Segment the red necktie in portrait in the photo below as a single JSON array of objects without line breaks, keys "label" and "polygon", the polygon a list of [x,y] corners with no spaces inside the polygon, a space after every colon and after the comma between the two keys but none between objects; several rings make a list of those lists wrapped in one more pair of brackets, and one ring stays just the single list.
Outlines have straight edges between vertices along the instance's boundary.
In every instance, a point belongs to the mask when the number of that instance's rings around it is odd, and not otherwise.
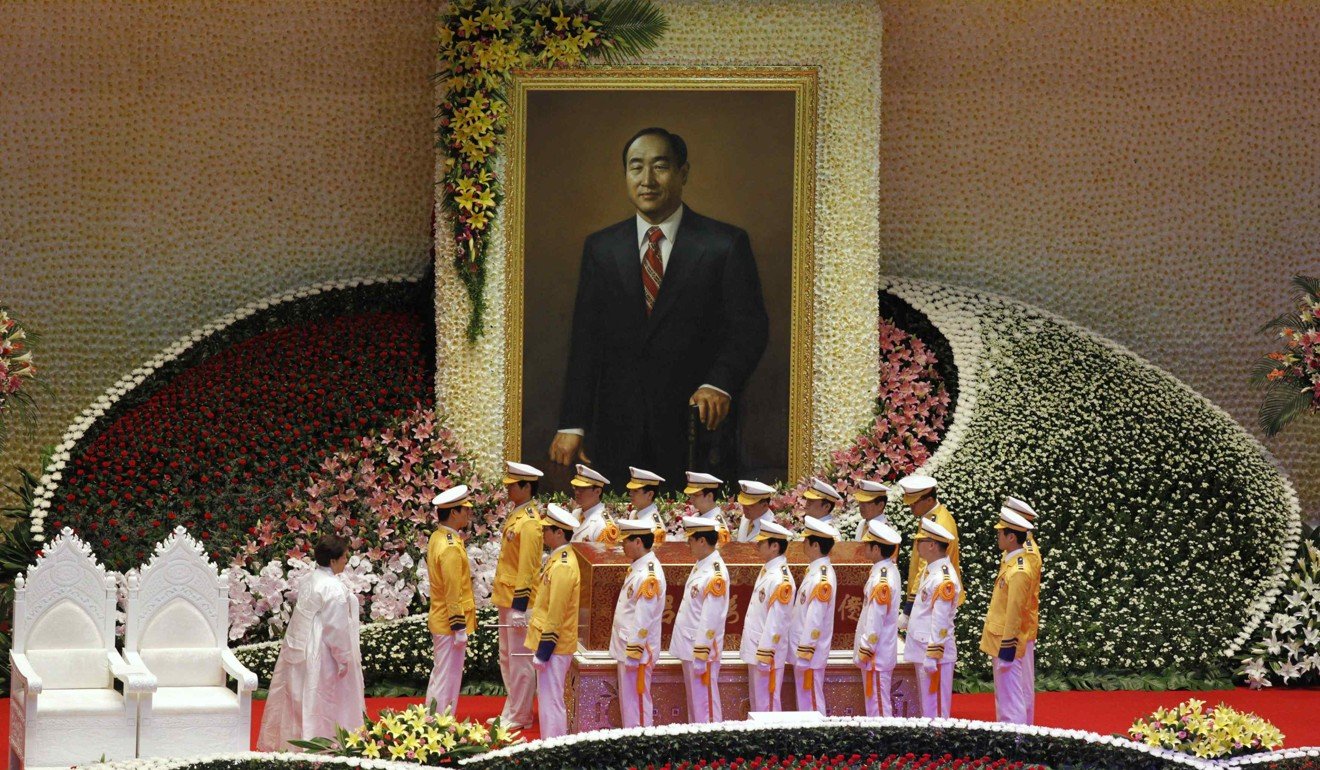
[{"label": "red necktie in portrait", "polygon": [[642,276],[647,312],[649,317],[653,308],[663,276],[664,270],[659,243],[665,236],[659,227],[651,226],[646,233],[647,247],[643,260]]}]

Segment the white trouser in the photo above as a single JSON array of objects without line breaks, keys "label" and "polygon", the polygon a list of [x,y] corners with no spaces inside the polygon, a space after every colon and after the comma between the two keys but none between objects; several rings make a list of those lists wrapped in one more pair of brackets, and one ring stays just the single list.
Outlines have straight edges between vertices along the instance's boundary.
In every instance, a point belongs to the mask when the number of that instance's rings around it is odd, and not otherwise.
[{"label": "white trouser", "polygon": [[693,723],[710,723],[723,721],[718,683],[720,664],[718,659],[712,658],[708,664],[709,678],[695,671],[692,661],[682,661],[688,711],[688,722]]},{"label": "white trouser", "polygon": [[499,617],[499,660],[501,673],[507,692],[506,700],[501,716],[501,721],[506,728],[512,723],[522,727],[531,727],[533,723],[533,700],[536,691],[537,675],[531,664],[532,658],[525,646],[527,627],[512,628],[508,627],[513,610],[501,606],[498,611]]},{"label": "white trouser", "polygon": [[1026,724],[1027,714],[1022,681],[1025,677],[1025,658],[1020,658],[1007,663],[995,657],[992,662],[993,669],[996,712],[996,720],[1000,722],[1022,724]]},{"label": "white trouser", "polygon": [[1025,706],[1025,724],[1034,724],[1034,714],[1036,697],[1035,680],[1035,654],[1036,640],[1027,641],[1023,658],[1024,672],[1021,681]]},{"label": "white trouser", "polygon": [[622,724],[625,728],[643,726],[649,727],[653,725],[653,703],[651,687],[653,666],[629,666],[617,663],[619,700]]},{"label": "white trouser", "polygon": [[536,675],[537,688],[540,695],[538,712],[541,738],[559,737],[567,734],[567,716],[564,695],[566,678],[573,656],[566,654],[552,654],[548,663]]},{"label": "white trouser", "polygon": [[[796,692],[797,711],[817,711],[824,715],[827,709],[823,690],[825,669],[812,669],[799,665],[794,665],[794,676]],[[809,673],[811,680],[810,687],[807,682]]]},{"label": "white trouser", "polygon": [[[929,718],[941,717],[948,718],[950,714],[954,668],[954,662],[938,664],[934,673],[927,673],[919,661],[916,666],[917,689],[921,704],[921,716]],[[937,672],[939,679],[939,685],[936,692],[931,692],[931,682]]]},{"label": "white trouser", "polygon": [[773,666],[763,671],[757,664],[749,664],[749,691],[751,710],[763,712],[770,711],[778,712],[782,710],[781,697],[783,682],[784,666]]},{"label": "white trouser", "polygon": [[460,691],[467,644],[455,644],[456,635],[432,634],[433,644],[433,667],[428,684],[425,698],[427,703],[434,701],[437,713],[443,713],[447,710],[452,714],[456,714],[457,703]]},{"label": "white trouser", "polygon": [[863,678],[863,692],[867,717],[892,717],[892,699],[891,695],[892,675],[892,669],[883,670],[879,669],[864,669],[860,670]]}]

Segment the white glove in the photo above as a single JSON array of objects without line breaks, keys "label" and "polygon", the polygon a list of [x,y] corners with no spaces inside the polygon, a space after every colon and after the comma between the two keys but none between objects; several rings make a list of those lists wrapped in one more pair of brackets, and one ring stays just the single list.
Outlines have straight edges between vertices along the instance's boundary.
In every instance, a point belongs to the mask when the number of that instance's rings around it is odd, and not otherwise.
[{"label": "white glove", "polygon": [[694,658],[691,662],[691,665],[693,672],[699,675],[706,672],[708,665],[708,661]]},{"label": "white glove", "polygon": [[771,663],[760,662],[758,661],[756,665],[758,671],[763,674],[768,674],[771,669]]},{"label": "white glove", "polygon": [[549,661],[544,661],[537,657],[533,656],[532,662],[532,666],[535,670],[539,672],[544,670],[547,666]]},{"label": "white glove", "polygon": [[468,633],[464,630],[453,633],[455,644],[462,646],[466,645],[468,641]]},{"label": "white glove", "polygon": [[901,631],[906,631],[909,623],[909,616],[905,613],[901,613],[898,619],[897,628]]},{"label": "white glove", "polygon": [[519,628],[526,628],[529,624],[528,613],[514,610],[509,614],[509,625]]},{"label": "white glove", "polygon": [[347,675],[348,671],[348,666],[345,664],[339,664],[337,671],[337,677],[342,679]]},{"label": "white glove", "polygon": [[627,658],[624,662],[625,668],[630,669],[634,669],[638,668],[641,663],[640,659],[631,658]]},{"label": "white glove", "polygon": [[929,657],[924,657],[922,663],[922,667],[925,672],[932,673],[937,669],[938,662],[935,658]]}]

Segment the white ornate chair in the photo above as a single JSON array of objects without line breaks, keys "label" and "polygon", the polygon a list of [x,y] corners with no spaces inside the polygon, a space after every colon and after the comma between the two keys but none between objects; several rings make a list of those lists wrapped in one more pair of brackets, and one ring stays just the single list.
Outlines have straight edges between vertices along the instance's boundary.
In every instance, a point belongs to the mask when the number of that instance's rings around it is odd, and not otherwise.
[{"label": "white ornate chair", "polygon": [[[156,546],[155,554],[139,573],[129,572],[124,657],[131,666],[150,672],[158,682],[155,692],[143,695],[139,702],[138,757],[174,757],[249,750],[250,743],[252,691],[257,687],[257,676],[242,665],[228,647],[229,592],[227,571],[219,573],[198,542],[178,526],[170,537]],[[235,678],[236,690],[227,687],[227,677]]]},{"label": "white ornate chair", "polygon": [[[122,760],[135,758],[137,733],[137,696],[155,686],[147,674],[130,670],[115,648],[116,578],[95,560],[89,547],[65,528],[25,574],[16,577],[12,648],[10,654],[11,686],[9,768],[66,767],[91,763],[101,758]],[[124,695],[114,689],[113,679],[123,682]]]}]

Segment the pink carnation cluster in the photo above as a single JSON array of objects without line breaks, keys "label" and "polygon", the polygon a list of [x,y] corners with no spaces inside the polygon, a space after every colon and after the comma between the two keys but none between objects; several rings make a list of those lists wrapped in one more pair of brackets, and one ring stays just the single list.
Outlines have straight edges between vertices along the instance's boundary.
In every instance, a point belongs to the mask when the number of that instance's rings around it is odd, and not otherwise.
[{"label": "pink carnation cluster", "polygon": [[[936,356],[919,338],[899,328],[891,321],[882,317],[878,325],[879,347],[879,380],[874,421],[846,448],[832,452],[828,464],[816,474],[844,494],[862,479],[895,480],[914,471],[928,460],[944,433],[949,415],[950,397],[938,368]],[[792,510],[810,483],[805,480],[776,499],[775,510]]]}]

